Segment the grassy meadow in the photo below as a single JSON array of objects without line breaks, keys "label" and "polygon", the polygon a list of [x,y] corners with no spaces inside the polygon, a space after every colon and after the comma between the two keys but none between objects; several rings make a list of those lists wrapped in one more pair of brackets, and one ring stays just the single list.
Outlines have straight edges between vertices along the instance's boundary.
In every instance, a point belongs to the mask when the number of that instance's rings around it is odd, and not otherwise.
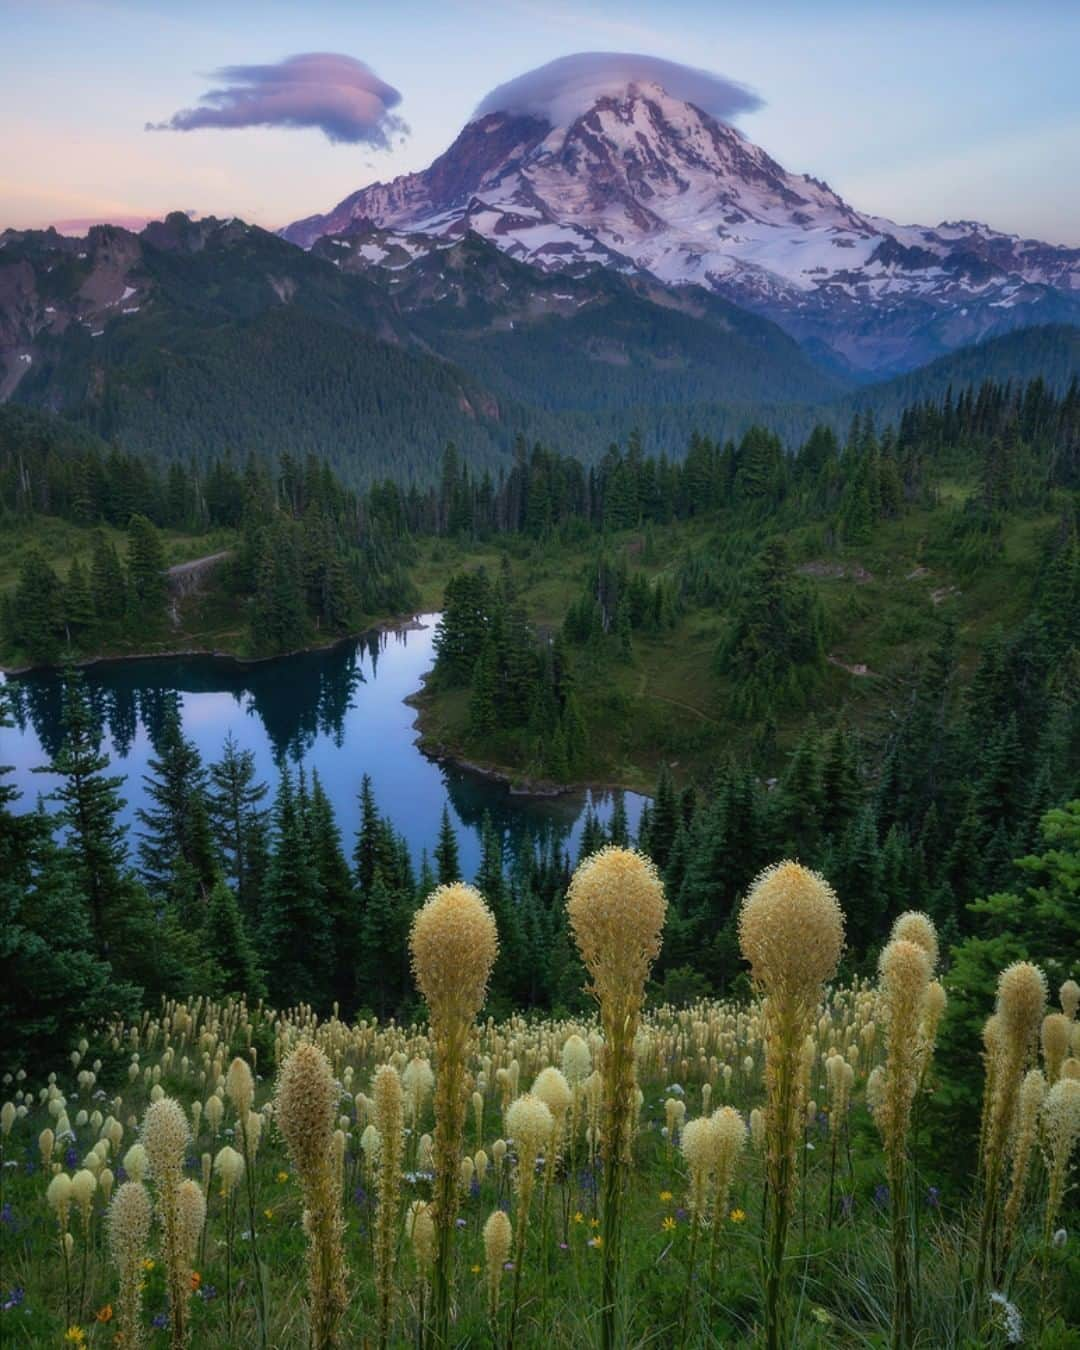
[{"label": "grassy meadow", "polygon": [[[473,1016],[462,987],[483,998],[484,963],[471,970],[459,920],[425,956],[414,921],[412,958],[433,1018],[429,1025],[321,1020],[305,1009],[279,1010],[238,1000],[175,1002],[79,1041],[63,1071],[39,1078],[32,1069],[4,1079],[0,1337],[6,1346],[538,1346],[1000,1346],[1023,1343],[1061,1350],[1080,1345],[1080,1259],[1054,1179],[1064,1187],[1080,1127],[1080,1095],[1075,983],[1064,989],[1055,1033],[1035,1055],[1046,982],[1034,967],[1011,967],[999,986],[997,1018],[1027,1017],[1018,1059],[1004,1039],[984,1055],[991,1077],[979,1136],[955,1140],[956,1157],[931,1157],[925,1138],[939,1086],[933,1062],[936,938],[924,918],[898,920],[877,983],[813,984],[803,991],[792,1044],[780,1045],[774,1016],[789,996],[744,915],[742,930],[759,997],[645,1008],[626,1065],[631,1084],[610,1306],[604,1302],[605,1241],[610,1243],[613,1032],[610,1001],[626,997],[626,1028],[636,1025],[652,936],[642,938],[634,855],[608,849],[631,872],[602,898],[607,922],[572,898],[571,921],[600,998],[600,1019],[514,1016],[500,1022]],[[968,1183],[994,1161],[995,1101],[1036,1062],[1045,1074],[1038,1102],[1002,1123],[1003,1187],[1020,1191],[1014,1231],[993,1229],[993,1264],[980,1272],[987,1194]],[[773,1339],[763,1224],[772,1213],[767,1179],[784,1149],[775,1075],[790,1051],[791,1172],[782,1278],[783,1341]],[[441,1337],[435,1321],[432,1198],[448,1164],[452,1201],[445,1271],[449,1281],[448,1326]],[[898,1341],[894,1313],[897,1240],[908,1250],[912,1324]],[[895,1203],[896,1119],[881,1105],[906,1092],[904,1211]],[[800,968],[814,966],[813,909],[785,939]],[[483,913],[477,892],[455,885],[435,892],[419,916],[452,904]],[[820,889],[820,879],[788,863],[750,893],[763,904],[776,877]],[[916,1076],[903,1079],[902,1017],[915,1018]],[[722,1115],[729,1127],[727,1154],[703,1157],[702,1143]],[[1074,1108],[1062,1134],[1045,1089],[1055,1080]],[[897,954],[918,966],[914,1004],[896,981]],[[121,1198],[144,1205],[143,1226],[123,1227]],[[615,955],[642,940],[635,975]],[[783,898],[785,924],[800,918],[799,895]],[[1035,995],[1018,1014],[1009,979]],[[315,1078],[296,1082],[306,1055]],[[447,1039],[451,1011],[464,1030]]]}]

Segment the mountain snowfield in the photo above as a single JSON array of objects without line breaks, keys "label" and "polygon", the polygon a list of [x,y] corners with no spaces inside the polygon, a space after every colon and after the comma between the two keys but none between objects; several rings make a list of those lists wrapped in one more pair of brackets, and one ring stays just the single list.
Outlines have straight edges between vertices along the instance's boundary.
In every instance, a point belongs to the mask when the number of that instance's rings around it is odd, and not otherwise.
[{"label": "mountain snowfield", "polygon": [[[1080,249],[1020,239],[972,221],[947,222],[932,228],[899,224],[855,210],[823,181],[790,173],[737,130],[652,80],[631,80],[616,92],[600,92],[582,112],[572,106],[557,126],[541,111],[485,111],[465,127],[451,147],[426,170],[362,188],[326,214],[295,222],[281,233],[306,248],[320,238],[374,225],[396,233],[403,266],[409,247],[401,236],[427,235],[423,249],[472,230],[514,257],[547,270],[602,266],[649,273],[668,285],[698,284],[777,322],[828,364],[865,374],[901,371],[962,345],[1031,324],[1080,322]],[[371,266],[387,265],[373,244]]]}]

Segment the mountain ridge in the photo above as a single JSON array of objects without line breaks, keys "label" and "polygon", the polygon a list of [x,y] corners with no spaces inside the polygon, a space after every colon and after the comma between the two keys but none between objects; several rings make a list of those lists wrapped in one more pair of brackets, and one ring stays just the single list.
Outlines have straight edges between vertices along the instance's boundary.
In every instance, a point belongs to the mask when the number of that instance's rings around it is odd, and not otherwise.
[{"label": "mountain ridge", "polygon": [[943,222],[936,227],[904,226],[854,209],[819,178],[790,173],[733,127],[647,81],[602,97],[563,127],[531,114],[490,111],[466,125],[452,145],[425,170],[361,188],[328,213],[292,223],[281,235],[307,248],[319,237],[347,232],[359,219],[402,232],[454,237],[472,229],[512,255],[551,271],[592,265],[649,272],[668,285],[699,284],[774,321],[810,348],[825,347],[834,366],[880,376],[900,372],[972,341],[1031,324],[1080,321],[1080,249],[1019,239],[970,221]]}]

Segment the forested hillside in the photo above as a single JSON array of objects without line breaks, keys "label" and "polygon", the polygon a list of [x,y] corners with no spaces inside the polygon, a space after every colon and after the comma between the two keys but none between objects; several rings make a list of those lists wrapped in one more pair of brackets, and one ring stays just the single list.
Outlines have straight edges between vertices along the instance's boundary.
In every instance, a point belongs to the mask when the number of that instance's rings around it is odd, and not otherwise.
[{"label": "forested hillside", "polygon": [[[1073,1250],[1056,1247],[1046,1224],[1074,1222],[1065,1180],[1074,1143],[1075,966],[1080,825],[1080,389],[994,383],[908,407],[890,427],[856,416],[842,438],[822,424],[792,451],[761,425],[725,442],[697,434],[678,458],[650,456],[637,438],[582,461],[522,440],[498,476],[445,449],[436,483],[348,489],[318,457],[172,462],[130,453],[21,407],[0,410],[0,491],[10,580],[3,607],[4,650],[40,661],[172,640],[166,549],[214,547],[226,555],[209,596],[256,651],[321,640],[406,605],[441,607],[435,667],[420,706],[427,743],[552,787],[599,777],[652,790],[634,833],[621,800],[605,822],[589,815],[574,853],[538,830],[510,833],[483,817],[477,883],[491,940],[476,1007],[488,1000],[468,1130],[476,1149],[444,1166],[455,1240],[476,1260],[457,1306],[458,1327],[548,1335],[542,1306],[575,1309],[611,1246],[600,1113],[613,1093],[583,1071],[563,1091],[552,1059],[575,1035],[600,1064],[624,1019],[597,1025],[589,1010],[593,947],[572,920],[574,899],[597,865],[618,870],[593,890],[617,970],[640,947],[641,915],[663,906],[633,997],[645,1029],[624,1048],[643,1091],[628,1137],[626,1275],[642,1293],[619,1317],[702,1345],[718,1324],[736,1341],[761,1317],[829,1327],[827,1345],[885,1338],[908,1285],[884,1273],[912,1253],[907,1197],[946,1255],[909,1277],[921,1294],[909,1317],[936,1343],[1002,1341],[998,1279],[1051,1347],[1067,1346],[1076,1306]],[[94,1321],[291,1346],[298,1262],[311,1235],[285,1189],[312,1132],[282,1129],[281,1086],[316,1041],[335,1055],[348,1101],[321,1067],[328,1158],[341,1156],[340,1192],[368,1233],[399,1205],[375,1185],[405,1182],[418,1197],[398,1286],[357,1234],[359,1293],[343,1318],[357,1333],[381,1316],[389,1345],[409,1342],[428,1314],[423,1220],[440,1168],[420,1128],[435,1121],[424,1087],[409,1099],[412,1172],[393,1148],[405,1115],[383,1118],[357,1084],[390,1054],[417,1085],[446,1063],[419,1027],[434,988],[458,991],[475,949],[446,952],[460,917],[437,930],[433,959],[447,964],[434,987],[414,952],[432,905],[475,905],[449,810],[418,860],[359,765],[354,808],[336,812],[318,772],[283,756],[267,776],[231,737],[205,756],[185,728],[180,696],[156,689],[143,708],[153,752],[132,827],[123,823],[123,782],[104,745],[116,714],[66,669],[59,732],[45,749],[50,791],[40,811],[0,779],[0,1066],[17,1084],[0,1121],[17,1161],[0,1246],[29,1264],[4,1305],[43,1337]],[[97,1188],[133,1186],[144,1162],[130,1147],[112,1173],[119,1115],[90,1111],[100,1081],[154,1122],[164,1111],[183,1122],[170,1167],[196,1171],[234,1112],[223,1057],[235,1050],[280,1078],[274,1116],[290,1154],[251,1108],[219,1151],[207,1246],[165,1282],[143,1263],[117,1295],[95,1238]],[[782,970],[804,971],[829,916],[831,993],[816,982],[786,1043],[805,1217],[785,1216],[817,1311],[796,1314],[756,1276],[761,1237],[779,1223],[768,1204],[771,1034],[746,913],[755,898],[784,905]],[[756,1110],[758,1142],[713,1208],[707,1249],[696,1235],[695,1142],[728,1124],[735,1170]],[[968,1200],[968,1161],[1007,1070],[1051,1166],[1022,1161],[1004,1122],[982,1130],[977,1200]],[[910,1143],[894,1143],[886,1095],[898,1054],[897,1001],[910,984]],[[1023,980],[1023,1046],[1008,1060],[984,1018]],[[512,1181],[521,1245],[487,1252],[480,1206],[502,1214]],[[43,1101],[20,1086],[28,1064],[81,1074]],[[26,725],[35,696],[15,679],[0,689],[0,720]],[[548,1091],[575,1110],[557,1147],[540,1108]],[[838,1295],[831,1262],[873,1294],[855,1304]],[[689,1294],[698,1268],[717,1306],[699,1314]],[[57,1263],[48,1209],[73,1240]],[[537,1218],[530,1228],[522,1179],[537,1176]],[[505,1310],[490,1292],[513,1250]],[[65,1147],[48,1192],[35,1174]],[[611,895],[631,899],[612,928]],[[1043,1068],[1023,1069],[1038,1039]]]},{"label": "forested hillside", "polygon": [[318,455],[351,487],[389,476],[428,487],[437,477],[443,447],[452,440],[478,471],[506,469],[519,435],[589,462],[636,432],[647,452],[678,457],[695,430],[722,441],[763,423],[794,447],[821,421],[841,430],[855,409],[893,420],[906,405],[989,379],[1043,377],[1060,393],[1080,368],[1075,327],[1033,328],[955,354],[893,382],[852,392],[853,377],[823,365],[772,322],[696,286],[666,286],[651,276],[591,267],[553,274],[511,258],[475,234],[412,254],[370,230],[321,241],[310,253],[240,221],[192,220],[178,212],[138,233],[97,226],[82,240],[46,231],[5,231],[0,259],[0,399],[62,413],[128,452],[205,465],[213,459]]}]

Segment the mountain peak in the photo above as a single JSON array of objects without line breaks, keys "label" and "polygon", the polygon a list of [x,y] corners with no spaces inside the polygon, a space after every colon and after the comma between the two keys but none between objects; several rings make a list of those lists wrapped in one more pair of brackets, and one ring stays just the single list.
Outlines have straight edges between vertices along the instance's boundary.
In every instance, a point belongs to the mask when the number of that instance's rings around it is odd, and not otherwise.
[{"label": "mountain peak", "polygon": [[798,339],[829,350],[844,363],[892,373],[966,343],[1023,325],[1080,319],[1080,251],[1018,240],[975,221],[950,221],[934,228],[903,226],[856,210],[822,180],[809,174],[792,174],[730,123],[730,118],[757,105],[754,96],[734,83],[650,58],[607,53],[588,53],[551,63],[492,91],[448,149],[427,170],[359,190],[328,214],[297,222],[284,231],[285,237],[308,248],[321,236],[341,233],[362,217],[389,231],[453,237],[472,229],[515,258],[555,271],[599,265],[651,274],[669,285],[700,285],[778,322]]}]

